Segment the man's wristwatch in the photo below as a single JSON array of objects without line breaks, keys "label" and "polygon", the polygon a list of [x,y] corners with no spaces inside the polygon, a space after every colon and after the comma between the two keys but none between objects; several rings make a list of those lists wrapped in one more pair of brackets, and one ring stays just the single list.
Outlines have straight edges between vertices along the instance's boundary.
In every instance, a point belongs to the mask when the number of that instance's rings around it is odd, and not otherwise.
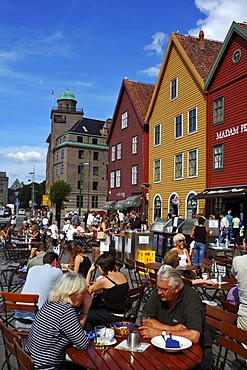
[{"label": "man's wristwatch", "polygon": [[166,330],[163,330],[161,334],[163,335],[161,336],[166,336]]}]

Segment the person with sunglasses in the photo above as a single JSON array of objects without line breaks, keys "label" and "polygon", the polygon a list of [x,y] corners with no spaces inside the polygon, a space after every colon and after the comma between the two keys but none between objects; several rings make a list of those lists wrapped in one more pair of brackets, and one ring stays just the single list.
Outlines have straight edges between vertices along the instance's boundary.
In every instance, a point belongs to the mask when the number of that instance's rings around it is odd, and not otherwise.
[{"label": "person with sunglasses", "polygon": [[191,265],[191,260],[188,252],[184,245],[185,240],[185,236],[183,234],[179,233],[173,237],[173,239],[174,249],[178,251],[179,262],[179,266],[182,266]]},{"label": "person with sunglasses", "polygon": [[167,265],[162,265],[157,274],[157,286],[153,291],[144,309],[144,314],[151,318],[146,320],[144,325],[140,326],[140,333],[145,338],[152,338],[156,336],[170,334],[183,337],[190,339],[194,343],[198,343],[203,350],[203,357],[201,362],[195,369],[208,369],[212,368],[214,362],[212,348],[212,342],[205,318],[205,313],[200,296],[194,289],[184,284],[183,280],[177,271]]}]

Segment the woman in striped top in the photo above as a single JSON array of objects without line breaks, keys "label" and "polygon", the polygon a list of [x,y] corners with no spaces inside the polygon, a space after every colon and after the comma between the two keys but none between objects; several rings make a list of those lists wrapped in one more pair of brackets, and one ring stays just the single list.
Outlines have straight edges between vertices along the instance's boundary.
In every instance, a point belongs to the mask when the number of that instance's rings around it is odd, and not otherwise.
[{"label": "woman in striped top", "polygon": [[[56,283],[48,296],[48,300],[42,307],[36,316],[30,332],[25,350],[33,358],[35,365],[35,369],[57,370],[66,369],[81,369],[83,368],[70,361],[65,361],[65,355],[67,347],[72,346],[78,349],[87,349],[88,343],[88,338],[87,334],[83,329],[92,298],[86,291],[87,287],[85,280],[80,274],[70,274],[66,273]],[[78,313],[79,308],[81,308],[79,314]]]}]

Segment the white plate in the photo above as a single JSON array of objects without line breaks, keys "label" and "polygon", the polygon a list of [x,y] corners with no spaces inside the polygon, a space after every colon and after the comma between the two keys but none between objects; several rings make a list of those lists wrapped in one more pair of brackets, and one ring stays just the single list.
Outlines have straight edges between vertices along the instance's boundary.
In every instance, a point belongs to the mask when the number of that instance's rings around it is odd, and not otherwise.
[{"label": "white plate", "polygon": [[217,303],[215,301],[203,300],[202,303],[212,306],[217,306]]},{"label": "white plate", "polygon": [[[151,343],[155,346],[164,350],[168,352],[177,352],[188,348],[191,347],[192,343],[189,339],[179,336],[172,335],[172,339],[177,340],[178,340],[180,344],[180,348],[168,348],[164,345],[166,345],[165,341],[162,336],[157,336],[151,339]],[[169,335],[167,335],[166,334],[165,339],[169,338]]]},{"label": "white plate", "polygon": [[115,338],[112,339],[108,341],[105,341],[105,345],[114,345],[117,341],[117,339]]}]

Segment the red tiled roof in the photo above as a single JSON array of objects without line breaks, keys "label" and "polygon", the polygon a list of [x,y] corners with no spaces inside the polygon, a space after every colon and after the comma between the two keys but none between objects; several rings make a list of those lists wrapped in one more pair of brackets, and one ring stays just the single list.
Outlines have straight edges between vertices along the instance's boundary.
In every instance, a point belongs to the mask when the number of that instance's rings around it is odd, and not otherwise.
[{"label": "red tiled roof", "polygon": [[247,30],[247,23],[238,23],[241,27]]},{"label": "red tiled roof", "polygon": [[200,40],[204,42],[204,48],[200,47],[199,38],[195,37],[182,35],[178,34],[175,34],[180,43],[184,50],[203,80],[206,80],[207,77],[215,60],[222,45],[222,42],[205,39]]},{"label": "red tiled roof", "polygon": [[126,87],[131,95],[131,97],[144,123],[145,118],[151,99],[155,86],[156,85],[150,84],[130,81],[128,80],[124,80],[124,83]]}]

